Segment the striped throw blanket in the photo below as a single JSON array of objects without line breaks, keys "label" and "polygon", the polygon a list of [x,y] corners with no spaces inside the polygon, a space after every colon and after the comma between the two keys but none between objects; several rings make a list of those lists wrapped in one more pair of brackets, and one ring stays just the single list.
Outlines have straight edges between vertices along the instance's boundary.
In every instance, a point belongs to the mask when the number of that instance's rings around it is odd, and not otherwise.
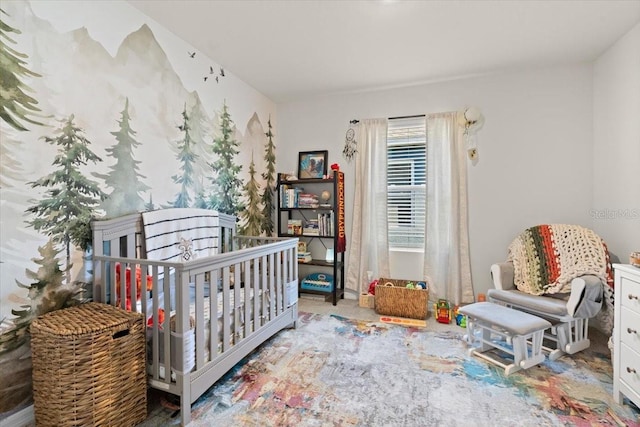
[{"label": "striped throw blanket", "polygon": [[204,257],[218,254],[219,220],[218,211],[190,208],[170,208],[142,213],[147,258],[152,260],[184,262]]},{"label": "striped throw blanket", "polygon": [[598,276],[606,287],[613,288],[613,276],[607,248],[603,240],[592,230],[576,225],[552,224],[548,225],[540,225],[527,229],[514,240],[509,247],[508,260],[513,262],[514,268],[514,282],[518,290],[535,295],[550,294],[570,292],[571,281],[577,277],[588,274]]}]

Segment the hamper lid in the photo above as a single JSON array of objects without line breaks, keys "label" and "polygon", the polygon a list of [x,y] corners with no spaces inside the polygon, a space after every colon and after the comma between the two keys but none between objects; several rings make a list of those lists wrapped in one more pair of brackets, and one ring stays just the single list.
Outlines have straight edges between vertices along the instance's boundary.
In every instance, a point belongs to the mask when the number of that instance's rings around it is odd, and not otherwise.
[{"label": "hamper lid", "polygon": [[63,309],[50,312],[36,318],[31,324],[31,328],[39,331],[53,333],[57,335],[75,335],[91,333],[102,331],[106,328],[129,324],[144,317],[141,313],[134,313],[106,304],[91,302],[77,306]]}]

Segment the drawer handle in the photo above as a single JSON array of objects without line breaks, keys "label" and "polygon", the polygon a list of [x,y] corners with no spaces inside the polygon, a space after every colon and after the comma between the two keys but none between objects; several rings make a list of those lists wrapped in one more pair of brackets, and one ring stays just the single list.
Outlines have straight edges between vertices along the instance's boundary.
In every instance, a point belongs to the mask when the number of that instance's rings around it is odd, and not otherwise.
[{"label": "drawer handle", "polygon": [[637,331],[630,328],[627,328],[627,332],[630,334],[636,334],[637,332]]},{"label": "drawer handle", "polygon": [[626,369],[628,373],[634,373],[634,374],[636,373],[636,369],[628,367]]},{"label": "drawer handle", "polygon": [[635,299],[636,300],[640,299],[640,297],[636,295],[630,294],[629,293],[628,298],[631,300]]}]

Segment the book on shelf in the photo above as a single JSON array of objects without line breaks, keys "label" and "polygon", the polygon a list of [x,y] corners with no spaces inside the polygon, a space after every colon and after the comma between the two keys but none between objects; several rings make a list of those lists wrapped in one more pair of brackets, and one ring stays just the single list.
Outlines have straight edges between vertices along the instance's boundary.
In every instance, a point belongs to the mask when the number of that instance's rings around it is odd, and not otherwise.
[{"label": "book on shelf", "polygon": [[307,220],[305,225],[303,229],[303,233],[304,235],[315,236],[319,236],[320,234],[318,221],[314,219],[310,219],[308,220]]},{"label": "book on shelf", "polygon": [[302,193],[302,192],[298,194],[298,207],[315,208],[319,206],[318,196],[314,194],[308,193]]},{"label": "book on shelf", "polygon": [[299,240],[297,245],[298,253],[298,254],[307,252],[307,244],[305,241]]},{"label": "book on shelf", "polygon": [[287,234],[292,235],[302,235],[302,220],[289,219],[287,222]]},{"label": "book on shelf", "polygon": [[310,252],[306,252],[302,253],[298,253],[298,258],[297,256],[298,262],[307,263],[312,261],[312,257]]},{"label": "book on shelf", "polygon": [[317,220],[313,220],[318,227],[319,232],[318,235],[323,236],[333,236],[335,231],[333,222],[334,216],[333,211],[328,213],[318,213]]},{"label": "book on shelf", "polygon": [[303,190],[301,188],[293,187],[289,185],[283,184],[279,187],[280,197],[280,208],[294,208],[298,207],[300,194]]}]

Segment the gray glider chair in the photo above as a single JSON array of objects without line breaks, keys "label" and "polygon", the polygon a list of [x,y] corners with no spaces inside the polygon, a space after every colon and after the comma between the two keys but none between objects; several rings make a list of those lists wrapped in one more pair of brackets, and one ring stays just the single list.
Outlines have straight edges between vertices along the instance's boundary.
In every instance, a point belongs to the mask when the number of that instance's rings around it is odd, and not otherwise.
[{"label": "gray glider chair", "polygon": [[[565,353],[573,354],[589,347],[588,328],[590,319],[597,315],[603,307],[605,272],[610,270],[607,247],[593,231],[578,226],[568,225],[542,225],[528,229],[512,243],[509,249],[509,260],[519,259],[520,273],[517,278],[513,261],[493,264],[490,269],[495,289],[490,289],[487,293],[489,301],[532,314],[549,321],[553,326],[545,332],[545,344],[542,348],[549,353],[549,358],[554,360]],[[559,269],[578,271],[578,267],[593,274],[582,274],[566,275],[565,283],[571,285],[561,287],[568,292],[546,293],[536,295],[518,290],[527,288],[526,284],[533,281],[544,282],[549,269],[556,268],[556,274]],[[523,284],[526,286],[515,286],[514,281]],[[580,247],[569,247],[575,243]],[[557,253],[564,249],[566,253]]]},{"label": "gray glider chair", "polygon": [[554,360],[565,353],[572,354],[590,347],[588,336],[588,321],[601,310],[603,293],[602,284],[599,278],[593,275],[587,275],[571,280],[571,293],[555,294],[551,296],[527,294],[516,289],[514,283],[514,268],[511,262],[492,264],[491,272],[495,288],[488,291],[488,297],[491,302],[498,303],[535,315],[552,323],[552,327],[545,335],[545,339],[554,343],[552,347],[547,346],[543,349],[549,352],[549,358]]}]

